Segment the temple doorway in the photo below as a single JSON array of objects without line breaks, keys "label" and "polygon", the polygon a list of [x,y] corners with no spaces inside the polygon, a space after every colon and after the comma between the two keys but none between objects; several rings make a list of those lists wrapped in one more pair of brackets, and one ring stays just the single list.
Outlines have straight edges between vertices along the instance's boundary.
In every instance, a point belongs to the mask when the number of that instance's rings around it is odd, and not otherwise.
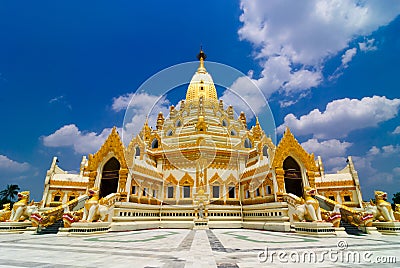
[{"label": "temple doorway", "polygon": [[300,166],[299,165],[293,158],[289,156],[285,159],[283,163],[284,175],[285,188],[287,193],[291,193],[299,197],[303,197],[303,183]]},{"label": "temple doorway", "polygon": [[101,181],[100,188],[100,198],[108,195],[112,193],[116,193],[118,189],[119,172],[120,168],[120,164],[118,160],[114,157],[113,157],[107,161],[103,168]]}]

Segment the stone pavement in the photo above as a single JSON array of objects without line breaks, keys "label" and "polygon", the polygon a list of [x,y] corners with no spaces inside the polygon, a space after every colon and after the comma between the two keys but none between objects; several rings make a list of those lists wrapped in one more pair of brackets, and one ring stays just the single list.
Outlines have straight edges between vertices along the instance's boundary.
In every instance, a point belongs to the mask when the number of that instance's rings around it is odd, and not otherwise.
[{"label": "stone pavement", "polygon": [[332,237],[328,238],[305,237],[291,233],[282,233],[256,230],[234,229],[192,230],[178,229],[156,229],[130,232],[109,233],[100,235],[64,237],[53,235],[0,234],[0,267],[150,267],[268,267],[272,266],[321,267],[350,267],[359,262],[368,267],[398,267],[400,262],[400,236],[350,236],[343,238]]}]

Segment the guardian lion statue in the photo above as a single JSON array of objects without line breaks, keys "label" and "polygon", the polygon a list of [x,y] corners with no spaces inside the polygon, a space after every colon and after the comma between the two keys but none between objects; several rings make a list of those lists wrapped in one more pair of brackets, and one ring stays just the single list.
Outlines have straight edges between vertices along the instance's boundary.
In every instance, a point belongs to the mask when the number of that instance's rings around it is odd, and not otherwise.
[{"label": "guardian lion statue", "polygon": [[375,220],[386,222],[390,222],[397,221],[395,218],[392,207],[390,203],[386,201],[387,199],[387,193],[382,191],[376,191],[374,192],[375,196],[376,208]]},{"label": "guardian lion statue", "polygon": [[88,191],[90,198],[90,199],[85,202],[83,216],[81,221],[86,222],[103,221],[107,221],[108,219],[109,210],[107,206],[101,204],[101,200],[99,200],[99,191],[97,188],[93,188]]},{"label": "guardian lion statue", "polygon": [[394,214],[394,216],[397,221],[400,221],[400,204],[396,204],[395,206],[396,206]]},{"label": "guardian lion statue", "polygon": [[310,187],[305,187],[304,190],[304,195],[305,199],[304,199],[302,204],[298,205],[294,214],[293,215],[294,219],[296,219],[299,221],[312,221],[310,222],[318,221],[322,222],[321,212],[320,208],[319,203],[313,196],[315,196],[316,192],[316,190]]},{"label": "guardian lion statue", "polygon": [[12,222],[16,222],[28,220],[32,214],[32,213],[36,213],[38,211],[38,207],[37,206],[33,204],[33,199],[30,204],[28,204],[30,197],[30,193],[29,191],[26,191],[18,193],[18,201],[14,204],[12,209],[10,218],[8,221]]},{"label": "guardian lion statue", "polygon": [[11,213],[10,207],[10,203],[6,203],[8,204],[3,204],[3,208],[4,209],[0,210],[0,222],[3,222],[10,219]]}]

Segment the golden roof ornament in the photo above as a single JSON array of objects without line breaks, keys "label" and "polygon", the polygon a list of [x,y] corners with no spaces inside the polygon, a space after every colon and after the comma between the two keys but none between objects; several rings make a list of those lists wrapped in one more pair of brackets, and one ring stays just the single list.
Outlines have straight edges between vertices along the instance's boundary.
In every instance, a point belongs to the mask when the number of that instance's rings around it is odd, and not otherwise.
[{"label": "golden roof ornament", "polygon": [[247,129],[247,122],[245,113],[242,111],[239,117],[239,118],[243,124],[246,129]]},{"label": "golden roof ornament", "polygon": [[261,127],[259,123],[258,117],[256,117],[256,124],[253,128],[253,138],[256,140],[260,140],[262,135],[262,131]]},{"label": "golden roof ornament", "polygon": [[151,129],[148,124],[148,119],[146,116],[146,120],[142,130],[144,140],[149,140],[151,133]]},{"label": "golden roof ornament", "polygon": [[165,120],[162,112],[159,112],[157,120],[157,122],[156,126],[157,130],[161,130],[163,127],[163,125]]},{"label": "golden roof ornament", "polygon": [[207,56],[206,55],[203,51],[201,47],[199,54],[198,53],[197,58],[200,62],[199,66],[197,70],[198,73],[207,73],[207,72],[204,65],[204,60],[205,60]]}]

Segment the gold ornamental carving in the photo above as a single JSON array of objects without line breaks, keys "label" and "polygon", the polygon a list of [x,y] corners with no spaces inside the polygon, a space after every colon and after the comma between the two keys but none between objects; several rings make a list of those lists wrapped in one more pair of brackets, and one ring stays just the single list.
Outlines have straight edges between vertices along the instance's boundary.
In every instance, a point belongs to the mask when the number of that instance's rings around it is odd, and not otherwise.
[{"label": "gold ornamental carving", "polygon": [[320,182],[316,182],[316,186],[317,188],[328,187],[333,187],[350,186],[355,186],[354,181],[352,180],[346,180],[342,181],[332,181]]},{"label": "gold ornamental carving", "polygon": [[286,130],[278,146],[277,147],[272,165],[275,169],[278,168],[283,168],[283,163],[285,159],[289,156],[293,155],[298,159],[304,164],[307,171],[312,171],[317,172],[318,170],[317,166],[316,166],[314,158],[314,154],[308,154],[304,149],[298,142],[290,131],[287,127]]},{"label": "gold ornamental carving", "polygon": [[73,181],[65,181],[55,180],[51,179],[50,182],[50,186],[62,186],[79,187],[87,187],[88,183],[89,182]]},{"label": "gold ornamental carving", "polygon": [[124,152],[124,146],[117,132],[116,127],[113,127],[112,131],[104,143],[99,150],[99,151],[94,154],[89,154],[89,157],[87,170],[91,171],[95,171],[104,159],[110,152],[114,152],[114,157],[118,160],[120,164],[122,169],[127,169],[127,165]]},{"label": "gold ornamental carving", "polygon": [[187,171],[181,179],[179,183],[180,186],[187,185],[193,186],[194,185],[194,181],[192,177],[188,174],[188,173]]}]

